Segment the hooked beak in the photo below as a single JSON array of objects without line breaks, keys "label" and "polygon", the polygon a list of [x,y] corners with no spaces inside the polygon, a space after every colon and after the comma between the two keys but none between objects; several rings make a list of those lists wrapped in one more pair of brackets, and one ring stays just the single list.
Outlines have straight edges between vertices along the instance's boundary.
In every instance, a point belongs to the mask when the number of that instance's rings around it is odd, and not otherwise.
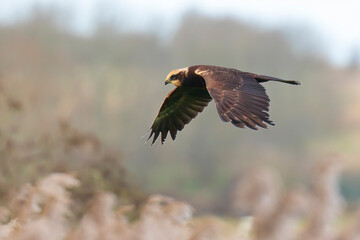
[{"label": "hooked beak", "polygon": [[181,82],[178,80],[174,80],[166,79],[165,81],[165,85],[169,84],[170,83],[176,86],[177,87],[181,85]]}]

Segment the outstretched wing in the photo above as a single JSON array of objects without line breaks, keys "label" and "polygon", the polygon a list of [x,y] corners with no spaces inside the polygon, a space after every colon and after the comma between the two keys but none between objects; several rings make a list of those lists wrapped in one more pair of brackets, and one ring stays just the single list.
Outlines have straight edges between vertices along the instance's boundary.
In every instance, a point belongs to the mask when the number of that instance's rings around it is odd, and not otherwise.
[{"label": "outstretched wing", "polygon": [[248,127],[257,130],[257,125],[267,129],[266,123],[273,125],[275,125],[270,121],[268,112],[270,99],[266,93],[265,88],[259,84],[257,80],[255,79],[257,75],[252,73],[242,72],[238,70],[213,66],[201,66],[194,72],[203,77],[206,83],[206,86],[211,96],[215,101],[217,110],[222,120],[226,122],[230,122],[236,126],[241,128]]},{"label": "outstretched wing", "polygon": [[153,145],[161,132],[161,143],[163,144],[166,138],[169,131],[173,141],[176,137],[177,131],[181,131],[184,127],[187,124],[201,112],[208,104],[212,99],[205,87],[183,87],[181,86],[176,88],[168,94],[163,103],[156,118],[155,119],[151,127],[151,132],[148,140],[154,135],[152,143]]}]

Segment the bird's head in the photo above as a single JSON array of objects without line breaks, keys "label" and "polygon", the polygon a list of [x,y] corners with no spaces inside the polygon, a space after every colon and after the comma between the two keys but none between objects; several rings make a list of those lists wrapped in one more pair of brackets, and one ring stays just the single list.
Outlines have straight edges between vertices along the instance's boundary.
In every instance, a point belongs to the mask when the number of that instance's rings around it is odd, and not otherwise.
[{"label": "bird's head", "polygon": [[167,77],[165,81],[165,85],[168,85],[166,84],[170,83],[176,86],[181,86],[185,77],[187,72],[187,68],[183,68],[179,69],[176,69],[170,72]]}]

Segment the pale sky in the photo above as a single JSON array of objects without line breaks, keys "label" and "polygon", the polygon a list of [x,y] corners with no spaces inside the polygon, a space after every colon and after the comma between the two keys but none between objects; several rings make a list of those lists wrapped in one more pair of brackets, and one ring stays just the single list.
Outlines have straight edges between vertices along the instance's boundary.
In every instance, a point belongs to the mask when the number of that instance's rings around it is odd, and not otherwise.
[{"label": "pale sky", "polygon": [[23,19],[34,4],[43,5],[56,5],[69,12],[68,22],[75,31],[84,34],[90,33],[95,18],[109,16],[118,21],[123,29],[134,31],[147,31],[156,30],[165,35],[174,31],[180,22],[183,14],[190,10],[214,17],[232,17],[266,29],[279,28],[283,26],[292,25],[308,26],[320,37],[321,43],[326,49],[327,55],[333,63],[346,64],[354,49],[360,50],[360,0],[257,0],[223,0],[219,1],[205,0],[170,0],[166,1],[162,0],[48,0],[0,0],[0,22],[9,23]]}]

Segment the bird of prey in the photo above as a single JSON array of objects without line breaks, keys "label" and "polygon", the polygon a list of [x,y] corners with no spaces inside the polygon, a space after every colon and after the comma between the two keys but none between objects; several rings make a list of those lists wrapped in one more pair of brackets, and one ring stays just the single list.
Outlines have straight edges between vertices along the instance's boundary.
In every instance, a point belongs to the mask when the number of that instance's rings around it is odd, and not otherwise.
[{"label": "bird of prey", "polygon": [[301,84],[296,81],[283,80],[278,78],[246,72],[240,71],[236,69],[209,65],[196,65],[188,67],[174,70],[169,73],[166,79],[165,84],[171,83],[177,87],[167,95],[151,127],[151,132],[148,141],[153,135],[152,146],[161,133],[161,143],[163,144],[169,131],[173,140],[175,140],[177,132],[181,130],[206,107],[211,100],[214,99],[218,113],[222,121],[226,122],[230,122],[237,127],[243,128],[246,127],[257,130],[257,126],[267,128],[266,124],[275,125],[269,118],[269,104],[270,100],[264,88],[260,83],[271,81],[281,82],[296,85]]}]

